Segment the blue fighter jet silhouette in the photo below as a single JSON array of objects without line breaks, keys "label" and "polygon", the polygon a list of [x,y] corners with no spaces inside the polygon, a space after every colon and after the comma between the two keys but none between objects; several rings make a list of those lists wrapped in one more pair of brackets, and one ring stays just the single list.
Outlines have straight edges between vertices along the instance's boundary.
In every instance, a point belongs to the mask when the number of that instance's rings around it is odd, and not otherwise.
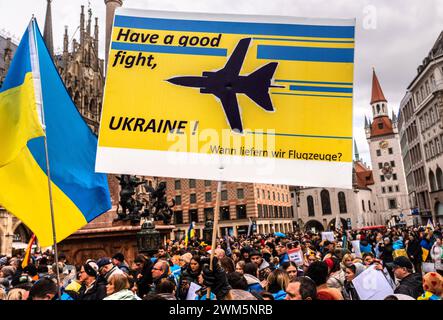
[{"label": "blue fighter jet silhouette", "polygon": [[214,72],[204,71],[201,76],[182,76],[169,79],[167,81],[173,84],[187,87],[200,88],[200,93],[207,94],[213,94],[221,101],[227,120],[232,130],[241,133],[243,132],[242,120],[236,94],[245,94],[259,106],[267,111],[275,111],[268,92],[270,87],[281,87],[270,84],[278,64],[277,62],[272,62],[267,64],[250,74],[245,76],[239,75],[241,69],[252,38],[245,38],[240,40],[225,66],[219,70]]}]

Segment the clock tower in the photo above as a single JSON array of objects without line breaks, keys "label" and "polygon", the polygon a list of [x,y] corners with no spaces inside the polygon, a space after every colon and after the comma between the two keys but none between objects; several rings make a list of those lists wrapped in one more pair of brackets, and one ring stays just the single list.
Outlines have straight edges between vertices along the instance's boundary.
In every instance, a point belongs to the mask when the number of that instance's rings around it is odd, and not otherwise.
[{"label": "clock tower", "polygon": [[397,118],[392,110],[392,117],[389,117],[388,104],[374,69],[373,71],[371,102],[372,120],[365,117],[365,132],[369,147],[372,165],[374,180],[374,190],[381,219],[380,223],[385,224],[390,223],[394,224],[403,222],[409,224],[413,221],[410,216],[410,208],[407,188],[403,166],[403,160],[401,151],[397,123]]}]

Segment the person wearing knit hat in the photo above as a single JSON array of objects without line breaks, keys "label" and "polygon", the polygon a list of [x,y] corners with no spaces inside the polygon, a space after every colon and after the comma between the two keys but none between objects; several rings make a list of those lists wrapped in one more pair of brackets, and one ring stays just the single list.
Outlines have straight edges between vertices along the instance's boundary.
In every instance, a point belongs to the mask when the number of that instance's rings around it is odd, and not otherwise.
[{"label": "person wearing knit hat", "polygon": [[421,296],[416,299],[418,300],[443,300],[443,276],[442,276],[436,272],[430,272],[423,276],[423,286],[424,292]]},{"label": "person wearing knit hat", "polygon": [[129,267],[125,262],[125,258],[123,254],[119,252],[112,257],[112,263],[125,273],[128,274],[129,274]]},{"label": "person wearing knit hat", "polygon": [[93,261],[88,260],[81,268],[79,274],[79,280],[82,285],[78,293],[72,292],[71,297],[75,300],[102,300],[106,295],[106,284],[97,282],[98,272],[99,266]]}]

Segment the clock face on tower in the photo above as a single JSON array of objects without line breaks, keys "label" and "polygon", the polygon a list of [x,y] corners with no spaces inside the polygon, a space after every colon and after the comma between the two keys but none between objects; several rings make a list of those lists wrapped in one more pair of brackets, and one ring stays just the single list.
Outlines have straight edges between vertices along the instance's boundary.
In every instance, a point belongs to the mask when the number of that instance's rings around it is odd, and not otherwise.
[{"label": "clock face on tower", "polygon": [[380,148],[384,149],[388,148],[389,144],[388,141],[384,140],[382,140],[379,144]]}]

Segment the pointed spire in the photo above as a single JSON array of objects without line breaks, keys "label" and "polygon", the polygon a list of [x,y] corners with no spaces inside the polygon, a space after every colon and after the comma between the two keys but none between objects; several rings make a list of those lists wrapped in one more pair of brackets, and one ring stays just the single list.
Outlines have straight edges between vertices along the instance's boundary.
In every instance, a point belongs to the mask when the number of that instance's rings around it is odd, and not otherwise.
[{"label": "pointed spire", "polygon": [[51,4],[52,0],[47,0],[46,16],[45,20],[44,33],[43,37],[45,41],[45,43],[48,49],[51,56],[52,58],[54,55],[53,39],[52,22],[52,15]]},{"label": "pointed spire", "polygon": [[353,160],[358,161],[360,160],[360,157],[358,149],[355,138],[354,141],[354,153],[355,159]]},{"label": "pointed spire", "polygon": [[369,126],[369,125],[366,115],[365,116],[365,128],[368,128]]},{"label": "pointed spire", "polygon": [[68,30],[68,26],[65,26],[64,41],[63,48],[63,52],[64,54],[68,53],[69,47],[68,49],[69,43]]},{"label": "pointed spire", "polygon": [[371,105],[372,104],[378,102],[387,102],[387,101],[384,95],[381,87],[375,72],[375,69],[373,69],[372,89]]}]

